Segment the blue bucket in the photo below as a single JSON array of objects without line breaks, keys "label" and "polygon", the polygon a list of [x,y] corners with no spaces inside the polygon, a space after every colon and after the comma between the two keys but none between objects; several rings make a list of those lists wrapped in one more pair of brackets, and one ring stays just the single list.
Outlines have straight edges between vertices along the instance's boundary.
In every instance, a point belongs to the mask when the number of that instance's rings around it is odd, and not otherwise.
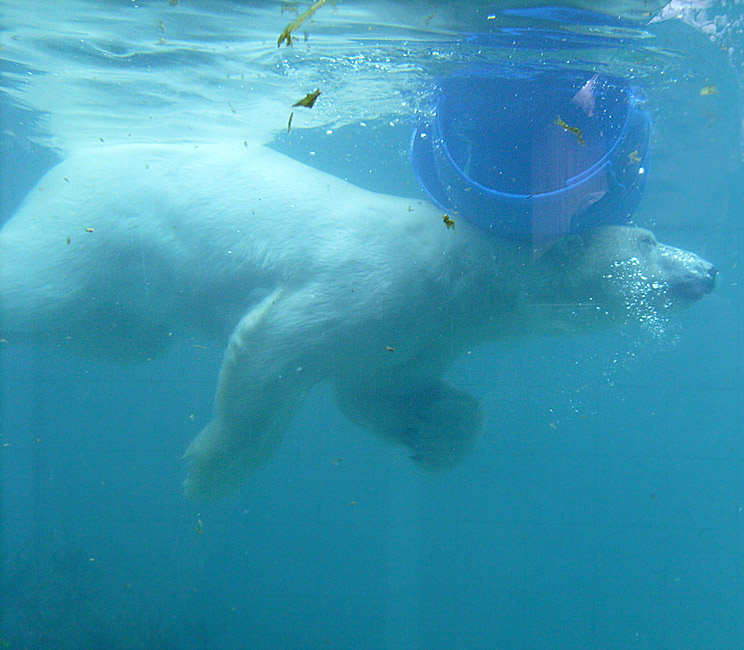
[{"label": "blue bucket", "polygon": [[416,176],[427,193],[444,211],[462,218],[477,227],[503,237],[540,244],[602,224],[621,224],[628,221],[643,195],[647,171],[650,119],[633,89],[620,77],[575,70],[539,70],[510,68],[494,71],[471,69],[438,82],[432,112],[421,119],[412,136],[410,154]]}]

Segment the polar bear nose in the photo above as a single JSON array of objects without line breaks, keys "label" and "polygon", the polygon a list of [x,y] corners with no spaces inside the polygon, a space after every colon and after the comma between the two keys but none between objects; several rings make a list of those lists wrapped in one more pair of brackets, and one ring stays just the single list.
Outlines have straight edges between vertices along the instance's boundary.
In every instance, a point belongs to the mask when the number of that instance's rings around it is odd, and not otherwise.
[{"label": "polar bear nose", "polygon": [[716,283],[716,278],[718,271],[717,267],[709,263],[707,271],[707,275],[702,279],[703,289],[706,294],[711,292],[715,289]]},{"label": "polar bear nose", "polygon": [[688,251],[661,245],[662,254],[659,259],[660,266],[669,288],[670,294],[676,297],[680,302],[680,306],[688,305],[699,300],[714,290],[716,284],[717,268],[702,258]]},{"label": "polar bear nose", "polygon": [[711,293],[715,288],[717,272],[717,267],[697,257],[694,264],[687,265],[685,270],[673,277],[670,281],[671,290],[680,298],[684,301],[690,302],[694,302]]},{"label": "polar bear nose", "polygon": [[690,298],[698,299],[710,293],[715,289],[717,272],[717,268],[713,265],[704,260],[700,259],[696,269],[691,278],[689,289]]}]

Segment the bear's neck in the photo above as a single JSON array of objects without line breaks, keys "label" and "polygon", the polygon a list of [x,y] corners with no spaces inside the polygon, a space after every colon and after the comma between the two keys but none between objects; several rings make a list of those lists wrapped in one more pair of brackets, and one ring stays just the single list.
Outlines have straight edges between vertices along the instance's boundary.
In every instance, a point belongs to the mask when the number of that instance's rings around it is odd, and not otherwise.
[{"label": "bear's neck", "polygon": [[523,305],[529,298],[529,288],[539,285],[538,268],[530,245],[497,237],[478,229],[459,218],[454,229],[441,228],[430,248],[431,253],[429,261],[433,281],[437,286],[436,294],[444,318],[450,318],[464,338],[479,340],[498,338],[510,331],[522,330]]}]

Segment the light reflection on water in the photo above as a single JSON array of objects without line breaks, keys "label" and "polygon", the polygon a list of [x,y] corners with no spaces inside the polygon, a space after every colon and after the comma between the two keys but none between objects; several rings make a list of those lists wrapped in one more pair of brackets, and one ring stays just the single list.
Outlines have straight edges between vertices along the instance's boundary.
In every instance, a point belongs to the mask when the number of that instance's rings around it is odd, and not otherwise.
[{"label": "light reflection on water", "polygon": [[[124,141],[204,141],[224,137],[267,141],[286,127],[286,108],[311,89],[322,86],[324,97],[313,110],[295,116],[293,127],[335,127],[376,119],[407,119],[421,106],[423,83],[466,65],[556,64],[612,72],[659,87],[690,74],[685,40],[647,23],[649,16],[660,16],[662,3],[605,3],[631,17],[602,24],[575,13],[588,24],[573,26],[561,12],[540,9],[538,13],[525,11],[523,2],[500,3],[501,11],[494,11],[489,3],[409,3],[345,2],[324,6],[296,33],[293,47],[276,47],[277,36],[294,15],[278,2],[246,3],[205,2],[200,4],[155,2],[112,4],[88,0],[53,3],[30,0],[2,6],[4,29],[0,37],[4,58],[12,63],[3,67],[2,82],[6,98],[42,114],[43,140],[63,150],[83,144]],[[716,33],[727,34],[719,20]],[[602,3],[582,3],[597,9]]]}]

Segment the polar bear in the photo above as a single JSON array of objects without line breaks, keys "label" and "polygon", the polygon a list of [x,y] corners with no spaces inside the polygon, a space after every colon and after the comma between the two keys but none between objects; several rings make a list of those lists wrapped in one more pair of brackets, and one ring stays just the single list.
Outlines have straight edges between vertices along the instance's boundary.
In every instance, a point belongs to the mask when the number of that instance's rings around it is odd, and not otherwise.
[{"label": "polar bear", "polygon": [[486,340],[590,329],[639,317],[638,308],[662,311],[687,307],[714,288],[715,268],[695,254],[660,244],[648,230],[623,226],[601,227],[565,239],[538,256],[529,246],[490,235],[459,219],[446,224],[441,211],[429,202],[369,192],[261,146],[183,145],[124,145],[79,151],[47,173],[0,232],[0,330],[9,342],[23,334],[112,358],[149,358],[178,336],[204,336],[227,341],[217,386],[213,417],[188,448],[187,493],[194,497],[215,497],[235,490],[249,472],[274,452],[305,394],[319,381],[333,381],[340,408],[348,417],[378,435],[409,448],[416,461],[429,468],[448,468],[471,447],[481,424],[481,409],[474,398],[447,384],[441,376],[461,351]]}]

